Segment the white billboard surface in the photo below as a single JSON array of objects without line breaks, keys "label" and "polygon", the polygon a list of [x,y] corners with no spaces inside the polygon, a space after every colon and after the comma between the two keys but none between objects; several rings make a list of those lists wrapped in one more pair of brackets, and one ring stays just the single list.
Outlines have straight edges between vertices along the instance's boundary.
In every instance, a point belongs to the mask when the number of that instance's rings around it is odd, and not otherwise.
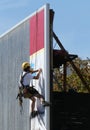
[{"label": "white billboard surface", "polygon": [[[42,72],[40,76],[39,80],[33,82],[33,83],[35,87],[39,92],[41,94],[44,96],[46,101],[50,101],[50,72],[49,68],[50,62],[50,56],[49,37],[49,5],[47,4],[41,8],[34,13],[30,18],[30,61],[31,67],[35,69],[36,70],[40,68],[42,69]],[[49,130],[50,128],[50,113],[50,109],[49,107],[45,107],[45,108],[41,105],[38,99],[37,100],[35,108],[37,111],[38,109],[39,115],[34,118],[31,119],[31,130]]]}]

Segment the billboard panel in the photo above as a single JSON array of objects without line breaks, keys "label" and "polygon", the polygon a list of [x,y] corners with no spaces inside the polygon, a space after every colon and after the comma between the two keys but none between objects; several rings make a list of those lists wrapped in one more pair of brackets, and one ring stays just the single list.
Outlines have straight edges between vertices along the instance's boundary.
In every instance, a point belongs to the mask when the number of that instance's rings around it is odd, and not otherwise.
[{"label": "billboard panel", "polygon": [[50,71],[50,62],[50,56],[49,51],[50,53],[49,44],[49,4],[47,4],[28,17],[12,28],[1,36],[0,37],[0,75],[0,87],[1,91],[0,96],[0,129],[4,129],[11,130],[13,129],[18,130],[22,129],[23,130],[27,129],[28,130],[31,128],[31,130],[49,130],[50,119],[49,114],[50,108],[48,107],[45,108],[41,105],[39,100],[37,100],[36,104],[35,109],[39,111],[39,115],[35,118],[31,119],[29,123],[29,100],[23,100],[23,112],[21,116],[20,113],[19,109],[20,110],[17,100],[16,102],[16,97],[18,90],[18,82],[21,71],[21,64],[25,61],[29,61],[32,67],[32,68],[36,69],[41,68],[42,72],[38,81],[34,81],[33,83],[38,91],[45,97],[45,100],[49,101],[50,99]]},{"label": "billboard panel", "polygon": [[[49,95],[50,93],[50,79],[49,81],[50,74],[49,65],[50,59],[49,48],[49,5],[47,4],[34,13],[30,18],[30,63],[32,68],[36,69],[41,68],[42,70],[42,72],[38,81],[34,81],[33,83],[35,87],[39,92],[41,94],[45,97],[45,100],[49,101],[50,99]],[[49,130],[49,107],[45,108],[41,105],[38,99],[37,100],[35,108],[37,111],[38,109],[39,115],[33,119],[31,119],[31,130],[42,130],[46,129]]]},{"label": "billboard panel", "polygon": [[11,30],[0,38],[0,130],[30,130],[29,127],[29,101],[27,100],[23,100],[23,109],[22,116],[20,112],[20,107],[18,103],[18,99],[17,101],[16,98],[18,91],[18,82],[21,71],[21,65],[23,62],[24,61],[29,61],[29,38],[30,40],[29,36],[30,32],[29,27],[29,20],[27,20],[23,23],[18,26],[17,26],[12,30]]}]

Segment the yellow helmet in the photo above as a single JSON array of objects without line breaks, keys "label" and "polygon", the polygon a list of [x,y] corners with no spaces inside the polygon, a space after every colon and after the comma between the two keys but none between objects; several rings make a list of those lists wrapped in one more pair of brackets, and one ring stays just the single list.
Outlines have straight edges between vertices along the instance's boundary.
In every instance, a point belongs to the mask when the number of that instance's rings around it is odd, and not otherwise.
[{"label": "yellow helmet", "polygon": [[22,64],[22,68],[23,70],[27,68],[28,67],[30,67],[30,64],[27,62],[23,62]]}]

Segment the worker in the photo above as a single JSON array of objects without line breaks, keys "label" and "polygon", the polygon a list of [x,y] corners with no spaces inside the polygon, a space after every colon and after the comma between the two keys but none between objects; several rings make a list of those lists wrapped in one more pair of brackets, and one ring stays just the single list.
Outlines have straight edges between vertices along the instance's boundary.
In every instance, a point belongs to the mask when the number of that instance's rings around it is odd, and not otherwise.
[{"label": "worker", "polygon": [[[36,98],[34,97],[36,97],[40,99],[42,105],[47,106],[51,105],[48,103],[50,102],[45,101],[44,96],[39,93],[33,86],[32,81],[34,78],[35,80],[39,79],[40,75],[42,71],[42,69],[34,70],[31,69],[29,62],[23,62],[22,67],[22,71],[23,69],[22,75],[20,77],[20,86],[23,86],[20,88],[24,88],[22,89],[23,93],[22,93],[24,98],[28,98],[32,101],[31,106],[31,116],[34,117],[35,117],[35,116],[37,113],[38,112],[34,110],[35,106],[35,104]],[[33,73],[36,73],[36,76],[33,75]]]}]

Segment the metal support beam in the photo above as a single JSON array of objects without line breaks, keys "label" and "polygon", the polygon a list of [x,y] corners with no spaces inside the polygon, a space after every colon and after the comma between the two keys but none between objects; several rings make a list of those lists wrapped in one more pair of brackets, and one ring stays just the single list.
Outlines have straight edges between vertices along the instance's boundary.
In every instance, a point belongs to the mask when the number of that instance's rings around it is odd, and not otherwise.
[{"label": "metal support beam", "polygon": [[63,75],[64,73],[63,77],[64,81],[63,79],[63,86],[65,92],[66,90],[66,80],[67,72],[67,68],[66,63],[64,63],[63,70]]},{"label": "metal support beam", "polygon": [[[50,102],[53,102],[52,96],[53,88],[53,30],[52,32],[53,28],[53,24],[54,16],[54,11],[51,9],[50,9],[49,13],[50,23],[50,27],[49,25],[50,29],[49,27],[50,31],[49,29],[50,33],[49,32],[50,36],[48,37],[50,37],[49,41],[50,45]],[[53,118],[53,114],[52,107],[50,107],[50,130],[54,129],[52,127]]]},{"label": "metal support beam", "polygon": [[80,70],[78,69],[70,58],[67,51],[65,49],[60,41],[54,32],[53,31],[53,36],[56,41],[61,49],[65,51],[68,59],[74,70],[75,70],[82,82],[85,86],[90,93],[90,89],[87,83],[84,79],[80,72]]}]

